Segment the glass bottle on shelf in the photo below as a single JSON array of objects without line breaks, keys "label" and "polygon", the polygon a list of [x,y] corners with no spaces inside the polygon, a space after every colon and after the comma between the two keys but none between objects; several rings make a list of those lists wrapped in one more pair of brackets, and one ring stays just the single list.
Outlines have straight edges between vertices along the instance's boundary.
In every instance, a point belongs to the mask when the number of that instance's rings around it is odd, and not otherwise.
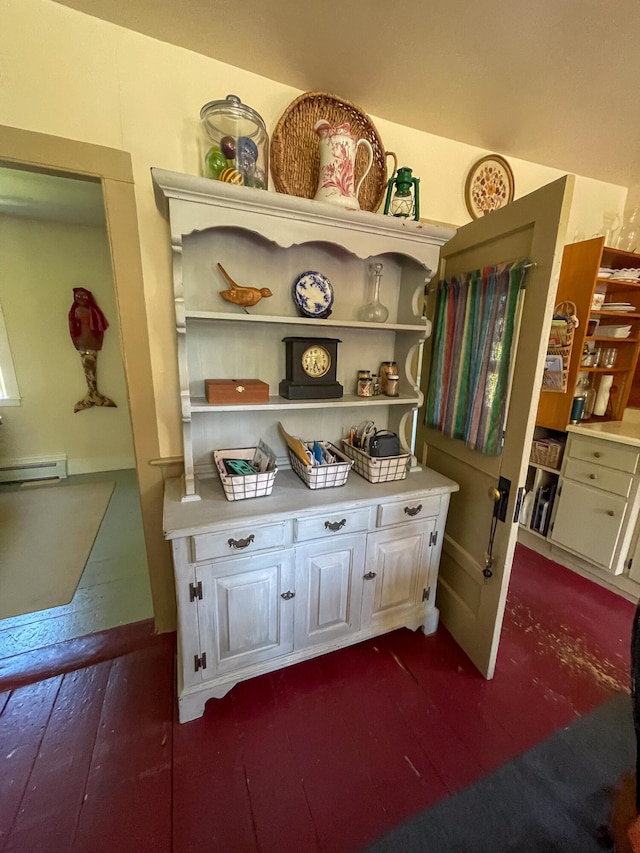
[{"label": "glass bottle on shelf", "polygon": [[596,399],[596,392],[594,387],[590,385],[586,386],[584,396],[584,407],[582,416],[582,420],[587,420],[592,416]]},{"label": "glass bottle on shelf", "polygon": [[617,239],[616,247],[621,250],[626,251],[633,252],[640,248],[640,208],[635,208],[624,220]]},{"label": "glass bottle on shelf", "polygon": [[[572,412],[571,422],[576,423],[582,420],[587,420],[592,416],[596,398],[596,390],[590,385],[589,378],[585,373],[580,373],[578,379],[574,396],[574,402],[576,406],[576,412]],[[577,414],[576,419],[572,418],[574,414]],[[578,400],[582,402],[575,402]]]},{"label": "glass bottle on shelf", "polygon": [[365,322],[373,322],[384,323],[387,319],[389,315],[389,309],[380,302],[380,290],[383,264],[379,263],[373,263],[369,265],[369,272],[373,279],[373,289],[372,300],[361,307],[358,313],[358,319]]},{"label": "glass bottle on shelf", "polygon": [[580,373],[575,387],[571,410],[570,417],[570,423],[575,424],[579,423],[583,419],[586,397],[585,390],[586,374]]}]

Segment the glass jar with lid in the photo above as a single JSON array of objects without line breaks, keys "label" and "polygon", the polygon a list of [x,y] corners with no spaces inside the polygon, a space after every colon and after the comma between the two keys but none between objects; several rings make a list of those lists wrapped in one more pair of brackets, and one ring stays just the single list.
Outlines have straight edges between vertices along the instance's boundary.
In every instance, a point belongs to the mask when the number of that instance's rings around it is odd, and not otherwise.
[{"label": "glass jar with lid", "polygon": [[242,103],[238,96],[230,94],[223,100],[211,101],[203,106],[200,113],[202,135],[204,143],[203,160],[203,174],[207,177],[227,182],[266,190],[268,186],[268,156],[269,142],[265,124],[262,118],[254,109]]},{"label": "glass jar with lid", "polygon": [[373,396],[373,379],[369,370],[358,370],[357,391],[357,395],[363,397],[369,397]]}]

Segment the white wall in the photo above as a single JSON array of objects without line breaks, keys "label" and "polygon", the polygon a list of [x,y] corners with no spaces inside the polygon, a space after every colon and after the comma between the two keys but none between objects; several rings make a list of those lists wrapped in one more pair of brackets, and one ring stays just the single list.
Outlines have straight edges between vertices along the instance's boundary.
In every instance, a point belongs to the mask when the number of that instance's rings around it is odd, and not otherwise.
[{"label": "white wall", "polygon": [[[143,268],[161,452],[165,455],[180,454],[181,446],[174,325],[167,226],[155,207],[149,171],[151,166],[200,175],[198,140],[199,109],[205,102],[234,92],[261,114],[270,132],[299,91],[259,76],[95,19],[46,0],[0,0],[0,122],[12,126],[122,149],[131,153],[135,178]],[[460,225],[469,220],[462,194],[469,167],[487,151],[372,117],[387,150],[394,150],[401,165],[409,165],[421,180],[421,211],[423,218]],[[600,229],[602,210],[623,210],[627,189],[578,177],[569,234],[589,237]],[[564,174],[557,170],[509,157],[515,178],[516,196],[524,195]]]},{"label": "white wall", "polygon": [[[2,260],[0,295],[22,402],[21,407],[4,407],[0,452],[0,461],[67,454],[70,474],[135,467],[125,379],[120,349],[120,337],[107,235],[104,228],[78,226],[0,215],[0,256]],[[69,333],[68,313],[73,301],[73,287],[83,286],[92,292],[109,323],[97,363],[98,389],[116,402],[118,408],[94,408],[74,413],[74,404],[86,394],[87,387],[79,354],[74,347]]]}]

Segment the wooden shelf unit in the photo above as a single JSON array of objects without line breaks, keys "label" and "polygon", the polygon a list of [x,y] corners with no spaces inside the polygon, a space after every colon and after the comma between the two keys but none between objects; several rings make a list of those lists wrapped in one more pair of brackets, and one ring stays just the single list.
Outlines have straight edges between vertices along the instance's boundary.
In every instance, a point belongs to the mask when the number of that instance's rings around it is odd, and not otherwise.
[{"label": "wooden shelf unit", "polygon": [[[629,401],[640,352],[640,282],[606,277],[600,278],[598,274],[601,267],[610,267],[614,269],[640,268],[640,255],[603,246],[604,238],[599,237],[568,245],[564,251],[555,303],[570,301],[575,304],[579,323],[574,335],[573,349],[569,366],[567,389],[565,394],[542,389],[536,421],[538,426],[564,431],[569,423],[572,402],[579,372],[584,372],[593,375],[595,389],[600,375],[613,374],[615,378],[606,415],[601,417],[593,416],[592,421],[620,420]],[[581,363],[585,342],[594,342],[601,346],[614,347],[618,352],[615,367],[611,369],[582,367]],[[588,335],[589,319],[599,320],[599,326],[620,325],[632,325],[629,338],[615,338],[596,334]],[[606,303],[629,302],[638,310],[632,312],[606,311]],[[605,304],[600,310],[592,309],[594,293],[605,291]]]}]

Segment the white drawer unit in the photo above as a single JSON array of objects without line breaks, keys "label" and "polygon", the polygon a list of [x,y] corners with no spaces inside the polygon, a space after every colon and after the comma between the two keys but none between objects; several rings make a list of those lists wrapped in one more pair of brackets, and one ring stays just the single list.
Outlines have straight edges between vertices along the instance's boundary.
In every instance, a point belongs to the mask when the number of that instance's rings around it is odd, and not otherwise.
[{"label": "white drawer unit", "polygon": [[193,561],[198,562],[223,557],[229,557],[256,553],[267,549],[282,548],[286,545],[286,538],[287,524],[284,521],[268,525],[260,525],[244,524],[225,531],[199,535],[191,537]]},{"label": "white drawer unit", "polygon": [[414,520],[419,521],[433,516],[437,516],[440,510],[440,500],[438,496],[426,498],[413,498],[382,505],[378,507],[377,518],[377,527],[383,527],[403,523]]},{"label": "white drawer unit", "polygon": [[625,497],[629,497],[634,480],[633,476],[622,471],[612,469],[575,459],[568,459],[565,467],[564,476],[568,479]]},{"label": "white drawer unit", "polygon": [[570,432],[562,468],[552,523],[548,538],[552,545],[560,547],[606,574],[621,575],[625,570],[625,563],[638,513],[638,502],[640,474],[638,463],[640,452],[637,447],[608,439],[589,436]]},{"label": "white drawer unit", "polygon": [[217,480],[208,479],[201,489],[200,502],[182,502],[180,479],[166,481],[164,517],[166,536],[171,540],[178,607],[179,709],[181,723],[201,716],[207,699],[222,697],[240,681],[403,627],[434,633],[437,627],[436,584],[450,494],[458,484],[427,468],[409,475],[406,480],[374,485],[353,473],[344,487],[310,491],[292,471],[280,471],[274,493],[268,497],[228,503]]},{"label": "white drawer unit", "polygon": [[606,440],[595,439],[571,434],[567,449],[567,454],[569,458],[585,461],[633,474],[637,472],[639,451],[635,447],[619,444]]},{"label": "white drawer unit", "polygon": [[333,538],[337,535],[365,531],[370,527],[371,510],[369,507],[355,509],[349,509],[339,512],[331,511],[308,517],[299,518],[294,521],[294,537],[296,542],[303,542],[319,538]]}]

